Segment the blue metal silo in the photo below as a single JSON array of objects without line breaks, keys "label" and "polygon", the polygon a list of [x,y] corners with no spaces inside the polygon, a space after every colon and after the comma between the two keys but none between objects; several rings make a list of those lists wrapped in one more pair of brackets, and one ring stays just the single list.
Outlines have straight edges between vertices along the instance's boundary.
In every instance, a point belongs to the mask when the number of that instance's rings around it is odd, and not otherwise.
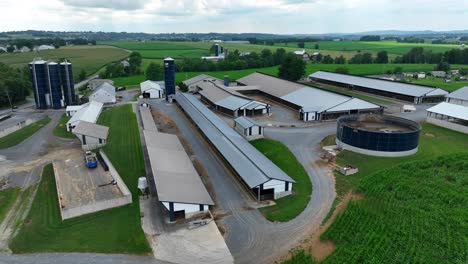
[{"label": "blue metal silo", "polygon": [[170,58],[166,58],[165,60],[164,58],[164,78],[165,86],[166,100],[169,100],[169,96],[174,95],[175,95],[175,63],[174,59]]},{"label": "blue metal silo", "polygon": [[219,45],[217,44],[215,44],[215,55],[216,57],[219,56]]},{"label": "blue metal silo", "polygon": [[61,63],[60,64],[60,73],[63,90],[65,102],[66,105],[73,105],[75,102],[75,94],[73,76],[72,65],[70,62],[66,61]]},{"label": "blue metal silo", "polygon": [[51,102],[50,106],[55,109],[60,109],[62,106],[62,93],[60,81],[59,70],[59,65],[54,62],[50,62],[47,64],[48,68],[48,79],[49,91]]},{"label": "blue metal silo", "polygon": [[31,76],[36,107],[38,109],[48,109],[47,101],[48,101],[47,95],[49,92],[48,85],[47,66],[47,62],[43,60],[39,59],[37,60],[33,60],[29,65]]}]

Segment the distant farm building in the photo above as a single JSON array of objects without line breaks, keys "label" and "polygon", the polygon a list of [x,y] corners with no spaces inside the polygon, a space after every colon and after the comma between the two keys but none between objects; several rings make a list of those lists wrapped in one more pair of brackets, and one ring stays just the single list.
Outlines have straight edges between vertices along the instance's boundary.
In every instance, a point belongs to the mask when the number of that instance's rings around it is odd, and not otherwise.
[{"label": "distant farm building", "polygon": [[433,77],[440,78],[446,78],[447,75],[445,71],[432,71],[430,72]]},{"label": "distant farm building", "polygon": [[255,122],[249,118],[245,117],[239,117],[235,119],[234,120],[234,129],[247,139],[250,140],[260,138],[264,137],[263,136],[263,132],[264,128],[259,124]]},{"label": "distant farm building", "polygon": [[54,50],[55,48],[54,46],[50,45],[41,45],[34,48],[35,52],[36,51],[51,50]]},{"label": "distant farm building", "polygon": [[294,51],[294,54],[297,56],[301,58],[305,61],[309,60],[310,59],[310,55],[304,50],[300,51]]},{"label": "distant farm building", "polygon": [[95,101],[100,102],[106,104],[112,104],[116,103],[116,90],[114,86],[106,82],[105,82],[97,88],[89,97],[90,102],[91,101]]},{"label": "distant farm building", "polygon": [[97,78],[99,79],[93,79],[88,82],[88,89],[90,90],[94,90],[100,86],[104,83],[107,83],[113,86],[114,86],[114,82],[112,80],[106,79],[101,79]]},{"label": "distant farm building", "polygon": [[232,88],[245,94],[250,93],[259,93],[299,112],[299,120],[308,121],[318,121],[335,119],[343,115],[362,113],[371,113],[380,114],[384,111],[381,106],[359,99],[328,91],[298,83],[285,80],[272,76],[261,73],[254,73],[236,81],[240,84],[245,85]]},{"label": "distant farm building", "polygon": [[426,110],[427,111],[427,122],[432,124],[450,129],[456,131],[468,134],[468,106],[443,102]]},{"label": "distant farm building", "polygon": [[164,94],[164,82],[159,82],[148,80],[147,81],[140,83],[140,88],[142,97],[145,98],[153,99],[158,98],[163,98]]},{"label": "distant farm building", "polygon": [[184,81],[182,83],[187,89],[190,92],[197,92],[197,85],[207,79],[217,79],[215,78],[205,74],[200,74],[202,75],[199,75]]},{"label": "distant farm building", "polygon": [[449,103],[460,105],[468,106],[468,86],[465,86],[453,92],[446,96],[446,102]]},{"label": "distant farm building", "polygon": [[448,92],[439,88],[435,87],[410,84],[358,76],[343,74],[321,71],[319,71],[309,75],[310,80],[330,85],[347,88],[349,89],[391,98],[414,103],[415,104],[440,102],[445,100],[445,96],[449,93]]}]

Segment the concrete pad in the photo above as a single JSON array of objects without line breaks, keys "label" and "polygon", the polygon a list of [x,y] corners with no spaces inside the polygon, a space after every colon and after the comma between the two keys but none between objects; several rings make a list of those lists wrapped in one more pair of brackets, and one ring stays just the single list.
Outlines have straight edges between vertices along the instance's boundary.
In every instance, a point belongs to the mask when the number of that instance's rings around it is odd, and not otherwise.
[{"label": "concrete pad", "polygon": [[97,168],[91,169],[87,167],[84,161],[84,152],[80,149],[72,149],[70,153],[61,160],[55,160],[54,163],[57,173],[56,178],[63,211],[95,203],[100,201],[104,201],[125,196],[123,194],[117,185],[109,185],[101,187],[98,187],[98,185],[110,183],[113,178],[109,172],[104,171],[103,167],[99,164]]},{"label": "concrete pad", "polygon": [[211,263],[215,263],[219,264],[224,263],[234,263],[234,260],[225,242],[223,237],[219,231],[215,222],[211,221],[208,225],[192,229],[183,228],[176,231],[159,235],[152,244],[154,254],[156,259],[182,264]]}]

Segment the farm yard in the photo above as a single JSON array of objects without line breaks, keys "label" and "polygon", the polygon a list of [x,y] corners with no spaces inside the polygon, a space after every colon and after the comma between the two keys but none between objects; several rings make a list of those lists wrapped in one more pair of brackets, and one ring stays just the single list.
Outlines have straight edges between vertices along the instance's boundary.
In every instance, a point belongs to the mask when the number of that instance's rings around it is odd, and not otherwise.
[{"label": "farm yard", "polygon": [[86,70],[87,74],[90,75],[96,72],[108,63],[121,60],[125,58],[129,55],[129,52],[125,50],[108,46],[97,45],[95,46],[71,46],[61,47],[55,50],[47,50],[36,52],[19,53],[9,54],[0,54],[0,63],[4,63],[11,66],[21,68],[27,66],[34,58],[39,57],[45,60],[53,60],[57,61],[62,58],[69,59],[73,64],[73,72],[75,80],[82,69]]}]

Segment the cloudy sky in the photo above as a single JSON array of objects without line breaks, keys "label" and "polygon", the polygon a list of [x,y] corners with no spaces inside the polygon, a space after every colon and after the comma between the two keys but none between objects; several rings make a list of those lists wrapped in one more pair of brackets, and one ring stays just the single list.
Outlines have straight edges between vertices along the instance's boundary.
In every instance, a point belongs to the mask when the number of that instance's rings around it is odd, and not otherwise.
[{"label": "cloudy sky", "polygon": [[391,29],[402,30],[447,30],[468,29],[468,0],[447,0],[443,1],[421,0],[253,0],[101,0],[0,0],[0,31],[35,29],[40,30],[77,31],[117,31],[159,33],[172,32],[232,32],[236,33],[245,32],[280,33],[290,34],[299,33],[308,34],[338,32],[356,32]]}]

